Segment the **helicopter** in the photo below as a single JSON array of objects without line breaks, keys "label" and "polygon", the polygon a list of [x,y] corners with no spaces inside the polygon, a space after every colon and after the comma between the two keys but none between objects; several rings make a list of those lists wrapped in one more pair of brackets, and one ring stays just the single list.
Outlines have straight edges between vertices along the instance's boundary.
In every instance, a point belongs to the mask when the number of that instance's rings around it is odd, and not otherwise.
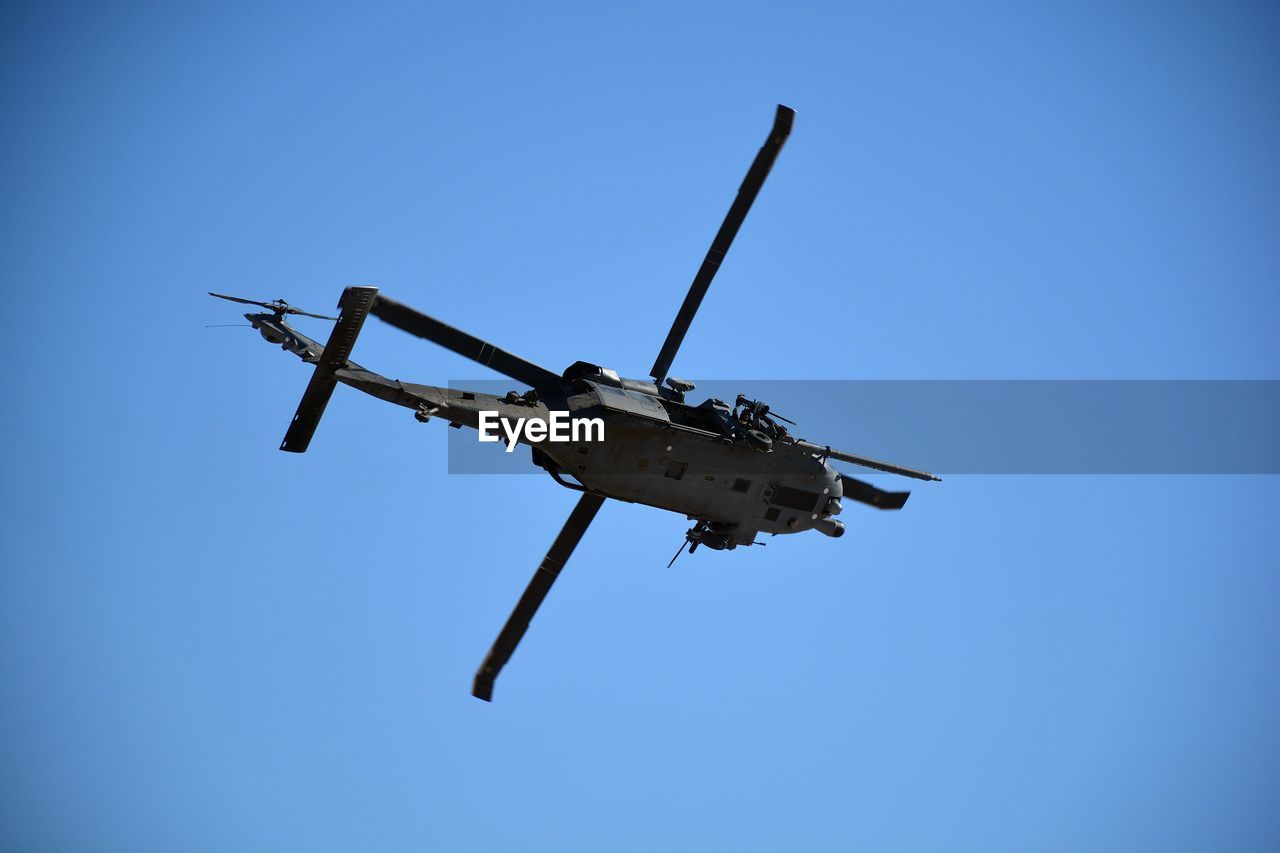
[{"label": "helicopter", "polygon": [[[836,471],[832,460],[926,481],[941,479],[933,474],[842,451],[793,436],[787,425],[797,426],[762,402],[739,394],[732,405],[714,397],[693,405],[685,398],[696,386],[668,372],[712,281],[792,129],[795,111],[779,104],[770,133],[753,162],[692,283],[646,379],[623,378],[613,369],[579,360],[559,374],[383,295],[374,286],[352,286],[342,291],[337,318],[302,311],[281,299],[267,302],[210,292],[212,296],[265,309],[243,315],[263,338],[315,367],[279,449],[297,454],[306,452],[336,386],[341,383],[412,411],[418,422],[441,421],[482,431],[494,422],[551,422],[566,415],[570,421],[599,421],[603,436],[573,434],[564,441],[538,441],[532,430],[508,432],[509,451],[517,443],[530,445],[533,462],[559,484],[581,495],[474,677],[472,696],[491,702],[495,680],[523,638],[531,620],[605,500],[644,504],[681,514],[693,522],[673,560],[702,546],[718,552],[757,544],[759,534],[792,534],[813,530],[838,539],[845,531],[838,517],[846,500],[885,510],[901,510],[910,493],[884,490]],[[504,396],[403,382],[380,375],[350,360],[356,340],[369,316],[443,347],[516,381],[522,388]],[[291,326],[284,318],[297,314],[337,322],[323,347]]]}]

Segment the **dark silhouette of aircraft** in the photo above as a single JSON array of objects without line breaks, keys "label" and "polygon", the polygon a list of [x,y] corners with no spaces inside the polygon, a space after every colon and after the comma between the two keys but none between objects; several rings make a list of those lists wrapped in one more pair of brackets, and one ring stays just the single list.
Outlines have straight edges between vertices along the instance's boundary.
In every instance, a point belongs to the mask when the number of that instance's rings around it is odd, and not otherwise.
[{"label": "dark silhouette of aircraft", "polygon": [[[769,136],[752,164],[678,312],[647,379],[626,379],[611,369],[579,360],[559,374],[384,296],[374,287],[348,287],[339,299],[340,317],[324,347],[287,324],[288,314],[335,319],[298,310],[282,300],[263,302],[218,294],[210,295],[267,309],[244,315],[263,337],[316,367],[280,449],[301,454],[307,449],[336,385],[340,383],[411,410],[421,423],[437,417],[455,427],[481,428],[482,417],[511,423],[552,420],[559,411],[571,421],[601,421],[603,441],[584,435],[564,441],[536,441],[525,432],[515,440],[531,445],[533,461],[561,485],[582,494],[476,675],[472,695],[490,702],[495,679],[516,648],[538,608],[596,514],[607,499],[645,504],[685,515],[694,523],[676,555],[702,546],[719,551],[755,544],[758,534],[794,534],[814,529],[832,538],[843,535],[842,501],[849,500],[885,510],[901,509],[910,493],[885,491],[836,471],[833,460],[924,480],[940,479],[932,475],[796,438],[767,404],[739,395],[732,406],[715,398],[693,405],[685,401],[694,384],[667,374],[708,288],[790,132],[795,112],[780,104]],[[402,382],[371,371],[349,360],[356,340],[369,314],[514,379],[524,388],[502,396]]]}]

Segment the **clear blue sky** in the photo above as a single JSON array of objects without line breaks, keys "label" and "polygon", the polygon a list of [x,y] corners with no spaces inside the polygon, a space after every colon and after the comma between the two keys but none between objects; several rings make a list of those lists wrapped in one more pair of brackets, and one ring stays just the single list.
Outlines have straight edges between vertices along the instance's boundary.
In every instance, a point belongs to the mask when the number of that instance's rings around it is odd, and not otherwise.
[{"label": "clear blue sky", "polygon": [[[849,507],[847,537],[798,536],[730,554],[700,553],[665,571],[685,520],[640,506],[606,505],[486,705],[467,695],[472,674],[575,499],[545,478],[447,476],[444,428],[341,388],[306,456],[275,450],[308,377],[305,367],[234,324],[238,311],[203,294],[215,289],[329,308],[345,285],[370,284],[552,368],[586,357],[643,376],[779,101],[799,110],[794,133],[700,313],[676,365],[677,375],[830,378],[1277,378],[1280,301],[1280,21],[1266,4],[879,5],[337,4],[6,4],[0,16],[0,268],[6,292],[0,612],[0,844],[15,849],[251,848],[1084,850],[1275,849],[1280,842],[1280,639],[1276,477],[961,476],[921,489],[898,516]],[[355,357],[389,375],[431,383],[485,375],[453,355],[371,323]]]}]

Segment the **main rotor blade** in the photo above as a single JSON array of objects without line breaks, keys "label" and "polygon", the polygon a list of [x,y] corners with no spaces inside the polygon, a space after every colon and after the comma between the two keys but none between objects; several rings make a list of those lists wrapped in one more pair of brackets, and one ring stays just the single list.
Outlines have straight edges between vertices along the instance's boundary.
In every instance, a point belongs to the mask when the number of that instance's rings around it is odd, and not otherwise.
[{"label": "main rotor blade", "polygon": [[905,504],[909,496],[910,492],[891,492],[883,490],[863,481],[841,474],[840,478],[843,490],[843,496],[851,500],[869,505],[882,510],[900,510]]},{"label": "main rotor blade", "polygon": [[549,550],[503,628],[474,679],[472,695],[485,701],[491,701],[495,679],[512,654],[527,630],[531,620],[605,499],[595,494],[584,493]]},{"label": "main rotor blade", "polygon": [[436,343],[454,352],[506,375],[534,388],[538,388],[559,383],[559,376],[549,370],[496,347],[485,341],[434,319],[408,306],[379,294],[370,312],[384,321],[411,334]]},{"label": "main rotor blade", "polygon": [[791,130],[795,111],[783,105],[778,105],[773,127],[751,166],[688,292],[651,371],[651,375],[658,385],[662,385],[673,360],[710,285]]},{"label": "main rotor blade", "polygon": [[796,440],[796,446],[819,456],[831,458],[872,469],[928,481],[939,481],[942,479],[931,473],[892,464],[866,457],[833,449],[828,446],[819,445],[803,440]]}]

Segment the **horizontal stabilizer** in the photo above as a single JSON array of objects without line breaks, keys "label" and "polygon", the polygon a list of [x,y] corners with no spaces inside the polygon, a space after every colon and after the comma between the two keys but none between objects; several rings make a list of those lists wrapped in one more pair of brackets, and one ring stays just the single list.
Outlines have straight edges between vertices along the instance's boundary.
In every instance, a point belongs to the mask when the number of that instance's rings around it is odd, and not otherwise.
[{"label": "horizontal stabilizer", "polygon": [[910,494],[909,492],[891,492],[882,490],[863,481],[844,475],[840,475],[844,498],[869,505],[882,510],[900,510],[905,504]]},{"label": "horizontal stabilizer", "polygon": [[346,367],[358,335],[378,290],[374,287],[350,287],[345,290],[339,302],[341,314],[332,332],[282,443],[280,449],[288,452],[301,453],[306,451],[337,383],[334,375],[337,370]]}]

